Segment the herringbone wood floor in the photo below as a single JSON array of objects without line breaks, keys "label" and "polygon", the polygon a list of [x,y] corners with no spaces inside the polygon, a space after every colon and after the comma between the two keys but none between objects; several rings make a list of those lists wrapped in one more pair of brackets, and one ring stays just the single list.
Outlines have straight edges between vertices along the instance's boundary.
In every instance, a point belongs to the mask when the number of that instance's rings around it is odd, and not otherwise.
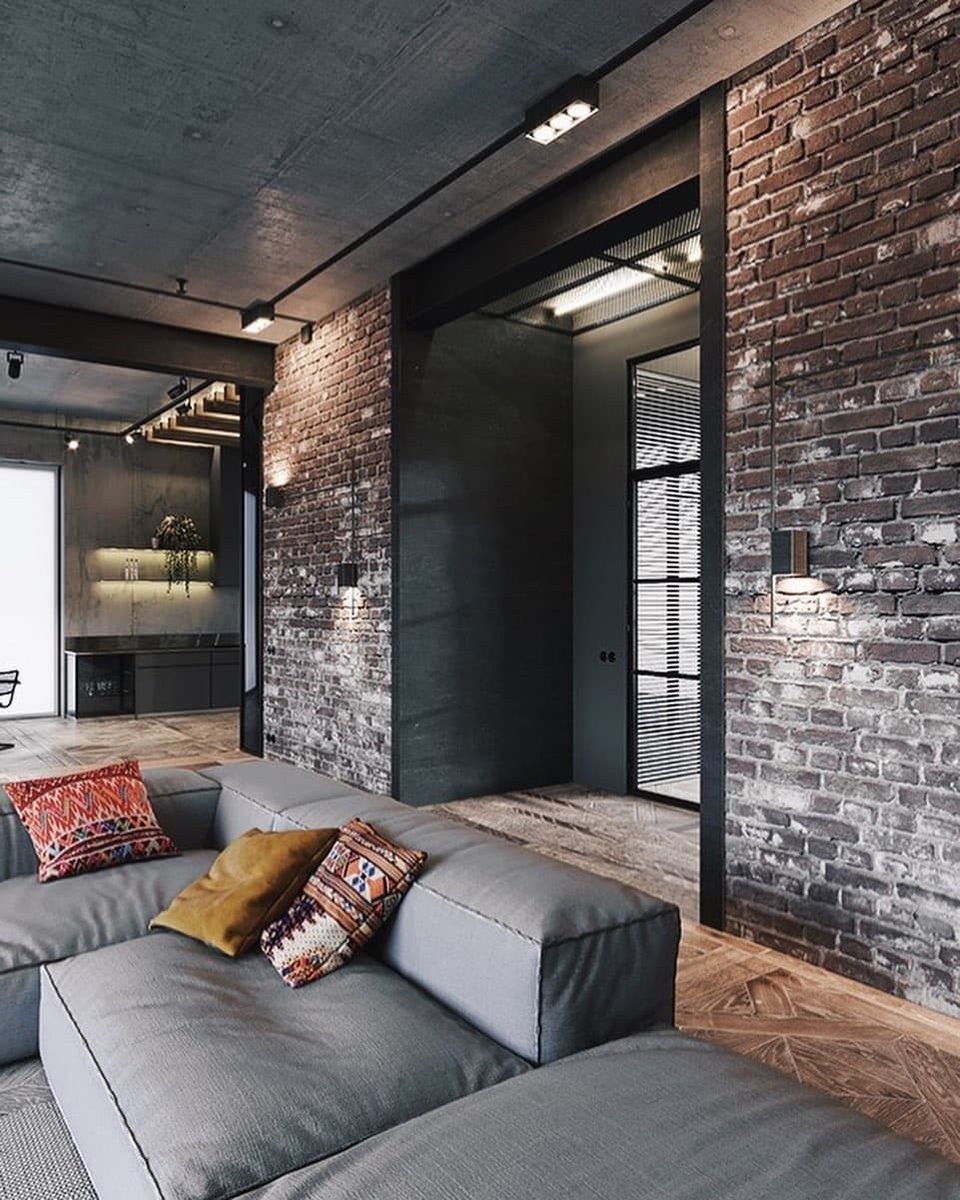
[{"label": "herringbone wood floor", "polygon": [[[746,941],[705,928],[696,922],[697,818],[686,812],[607,794],[564,788],[485,797],[442,806],[449,814],[558,858],[612,876],[678,903],[685,917],[678,982],[678,1022],[683,1029],[760,1060],[834,1096],[960,1163],[960,1023]],[[0,780],[80,769],[126,756],[139,757],[147,765],[206,763],[238,758],[236,714],[203,714],[161,718],[110,718],[81,722],[54,719],[2,723],[0,740],[16,740],[17,748],[0,756]],[[20,1093],[19,1078],[8,1094]]]},{"label": "herringbone wood floor", "polygon": [[67,773],[127,758],[138,758],[143,766],[212,764],[246,756],[238,748],[239,715],[234,710],[205,713],[139,717],[112,717],[77,720],[62,718],[9,719],[0,721],[0,742],[13,742],[13,748],[0,753],[0,782]]},{"label": "herringbone wood floor", "polygon": [[960,1163],[960,1023],[739,938],[711,930],[696,922],[697,834],[690,814],[628,798],[564,788],[485,797],[442,806],[451,814],[557,858],[615,877],[678,903],[684,916],[678,981],[677,1022],[681,1029],[762,1061],[836,1097],[895,1130]]}]

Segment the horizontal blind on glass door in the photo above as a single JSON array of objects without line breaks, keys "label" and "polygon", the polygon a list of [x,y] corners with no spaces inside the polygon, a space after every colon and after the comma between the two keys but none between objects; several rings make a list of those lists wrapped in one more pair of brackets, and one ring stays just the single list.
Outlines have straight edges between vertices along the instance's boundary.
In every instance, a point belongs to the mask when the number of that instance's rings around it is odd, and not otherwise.
[{"label": "horizontal blind on glass door", "polygon": [[635,367],[632,371],[634,528],[634,655],[636,724],[635,785],[640,791],[654,788],[657,783],[689,777],[700,772],[700,396],[699,382]]}]

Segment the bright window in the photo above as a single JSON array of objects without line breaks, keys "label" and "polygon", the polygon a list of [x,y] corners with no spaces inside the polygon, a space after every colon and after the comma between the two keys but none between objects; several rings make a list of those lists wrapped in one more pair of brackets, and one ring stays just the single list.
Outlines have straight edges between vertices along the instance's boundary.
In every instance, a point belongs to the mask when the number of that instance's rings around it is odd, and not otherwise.
[{"label": "bright window", "polygon": [[0,710],[0,718],[58,714],[59,708],[59,471],[55,466],[0,463],[0,670],[19,670],[21,682],[9,709]]}]

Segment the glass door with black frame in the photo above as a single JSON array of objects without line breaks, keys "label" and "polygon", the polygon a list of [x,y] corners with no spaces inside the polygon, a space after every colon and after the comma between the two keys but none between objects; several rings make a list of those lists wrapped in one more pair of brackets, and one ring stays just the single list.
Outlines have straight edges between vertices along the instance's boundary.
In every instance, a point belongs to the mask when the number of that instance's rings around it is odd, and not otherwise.
[{"label": "glass door with black frame", "polygon": [[696,346],[629,363],[629,380],[632,424],[631,467],[633,567],[632,576],[632,787],[637,794],[686,805],[699,805],[700,737],[700,411],[699,356]]}]

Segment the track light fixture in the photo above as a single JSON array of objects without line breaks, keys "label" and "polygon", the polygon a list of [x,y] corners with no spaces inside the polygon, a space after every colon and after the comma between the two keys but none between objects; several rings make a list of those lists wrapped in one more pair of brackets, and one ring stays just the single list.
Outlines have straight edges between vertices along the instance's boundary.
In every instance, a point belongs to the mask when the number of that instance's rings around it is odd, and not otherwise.
[{"label": "track light fixture", "polygon": [[599,86],[597,82],[582,76],[576,76],[527,111],[525,118],[525,137],[541,145],[548,145],[596,113],[599,108]]},{"label": "track light fixture", "polygon": [[241,327],[244,332],[255,334],[262,332],[274,322],[275,312],[273,303],[265,300],[257,300],[250,305],[241,313]]},{"label": "track light fixture", "polygon": [[176,412],[181,417],[186,417],[191,413],[192,409],[191,403],[188,400],[176,406]]},{"label": "track light fixture", "polygon": [[185,376],[181,376],[176,384],[172,385],[167,391],[168,398],[172,401],[175,401],[185,394],[189,389],[189,379]]},{"label": "track light fixture", "polygon": [[7,354],[7,369],[8,375],[11,380],[16,380],[20,378],[22,371],[24,360],[23,354],[17,351],[9,351]]}]

